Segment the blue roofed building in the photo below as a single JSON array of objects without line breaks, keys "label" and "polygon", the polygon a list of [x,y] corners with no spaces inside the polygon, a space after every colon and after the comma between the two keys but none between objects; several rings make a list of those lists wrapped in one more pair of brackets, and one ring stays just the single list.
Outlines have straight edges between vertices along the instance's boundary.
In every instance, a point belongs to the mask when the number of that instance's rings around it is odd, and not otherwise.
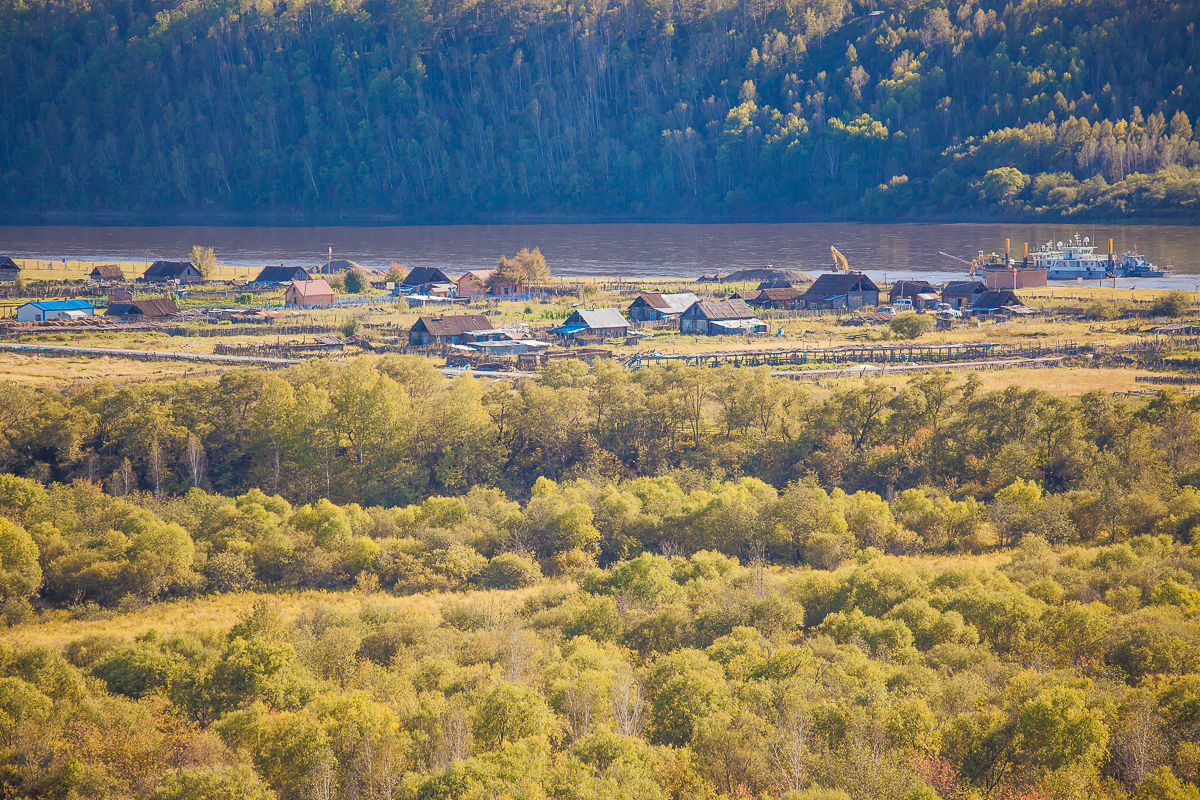
[{"label": "blue roofed building", "polygon": [[19,306],[16,311],[16,317],[19,322],[38,322],[57,319],[76,319],[95,316],[96,309],[89,301],[81,299],[72,299],[68,300],[58,300],[32,301]]}]

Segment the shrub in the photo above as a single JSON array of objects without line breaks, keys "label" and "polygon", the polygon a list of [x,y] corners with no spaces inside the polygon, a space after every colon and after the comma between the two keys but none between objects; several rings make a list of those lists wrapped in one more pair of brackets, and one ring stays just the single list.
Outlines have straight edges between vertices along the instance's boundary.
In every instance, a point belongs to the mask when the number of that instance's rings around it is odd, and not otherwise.
[{"label": "shrub", "polygon": [[889,329],[896,336],[905,339],[914,339],[934,328],[934,321],[932,317],[914,312],[906,312],[895,317],[889,323]]},{"label": "shrub", "polygon": [[1173,290],[1157,297],[1149,309],[1153,316],[1177,317],[1186,314],[1192,305],[1190,296],[1183,291]]},{"label": "shrub", "polygon": [[532,560],[514,553],[502,553],[491,559],[484,571],[484,584],[490,588],[513,589],[534,585],[543,578],[539,565]]}]

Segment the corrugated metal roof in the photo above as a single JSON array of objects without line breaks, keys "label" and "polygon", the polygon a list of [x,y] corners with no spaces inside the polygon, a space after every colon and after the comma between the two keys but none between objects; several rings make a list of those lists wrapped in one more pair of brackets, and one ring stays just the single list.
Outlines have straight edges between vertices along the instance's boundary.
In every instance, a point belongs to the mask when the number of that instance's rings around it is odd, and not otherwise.
[{"label": "corrugated metal roof", "polygon": [[567,321],[567,325],[576,319],[586,325],[590,329],[619,328],[629,328],[629,323],[618,309],[612,308],[603,308],[599,309],[577,309]]},{"label": "corrugated metal roof", "polygon": [[672,314],[681,314],[698,300],[697,296],[693,293],[677,293],[643,292],[639,295],[646,304],[657,310]]},{"label": "corrugated metal roof", "polygon": [[23,304],[26,306],[32,306],[40,310],[45,311],[95,310],[95,308],[90,302],[80,299],[71,299],[69,300],[33,301]]}]

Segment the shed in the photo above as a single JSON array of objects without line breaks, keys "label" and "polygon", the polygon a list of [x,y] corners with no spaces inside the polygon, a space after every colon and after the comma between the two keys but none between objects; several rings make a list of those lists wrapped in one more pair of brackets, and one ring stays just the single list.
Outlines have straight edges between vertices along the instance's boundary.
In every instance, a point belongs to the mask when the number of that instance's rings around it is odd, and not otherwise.
[{"label": "shed", "polygon": [[269,266],[262,269],[252,283],[259,284],[285,284],[294,281],[307,281],[312,280],[311,274],[302,267],[287,267],[281,266]]},{"label": "shed", "polygon": [[203,280],[202,273],[189,261],[170,261],[160,260],[154,262],[146,271],[140,279],[144,282],[172,282],[176,281],[189,282],[198,282]]},{"label": "shed", "polygon": [[409,331],[409,344],[415,346],[420,346],[436,344],[461,344],[465,334],[469,332],[493,329],[493,323],[483,314],[465,314],[463,315],[435,316],[421,316]]},{"label": "shed", "polygon": [[119,265],[113,264],[102,264],[94,267],[89,274],[89,279],[98,282],[121,282],[125,281],[125,276]]},{"label": "shed", "polygon": [[636,322],[654,321],[678,319],[688,308],[698,300],[697,296],[692,292],[678,293],[643,292],[633,301],[627,310],[628,318]]},{"label": "shed", "polygon": [[286,288],[284,299],[285,305],[291,305],[304,307],[325,306],[332,305],[334,301],[334,293],[332,288],[326,280],[322,279],[293,281]]},{"label": "shed", "polygon": [[604,308],[600,309],[576,309],[562,325],[551,329],[551,332],[568,339],[584,336],[606,338],[623,338],[628,334],[629,323],[619,310],[614,308]]},{"label": "shed", "polygon": [[113,302],[106,309],[105,316],[117,317],[129,319],[144,319],[161,318],[173,316],[179,313],[177,306],[171,298],[159,297]]},{"label": "shed", "polygon": [[16,310],[16,318],[18,322],[38,322],[56,319],[75,319],[95,316],[95,308],[90,302],[80,299],[64,300],[32,301],[19,306]]},{"label": "shed", "polygon": [[754,311],[745,301],[738,299],[720,301],[714,300],[698,301],[688,308],[680,318],[680,332],[713,335],[735,333],[761,333],[766,331],[766,324],[754,317]]},{"label": "shed", "polygon": [[2,257],[0,260],[0,282],[14,282],[18,280],[20,275],[20,268],[11,257]]},{"label": "shed", "polygon": [[837,273],[820,274],[814,283],[798,300],[801,307],[809,309],[823,309],[854,308],[879,305],[879,288],[864,274],[859,272]]},{"label": "shed", "polygon": [[986,287],[981,281],[958,281],[948,283],[941,291],[941,301],[956,309],[963,309],[971,307],[976,299],[987,291]]}]

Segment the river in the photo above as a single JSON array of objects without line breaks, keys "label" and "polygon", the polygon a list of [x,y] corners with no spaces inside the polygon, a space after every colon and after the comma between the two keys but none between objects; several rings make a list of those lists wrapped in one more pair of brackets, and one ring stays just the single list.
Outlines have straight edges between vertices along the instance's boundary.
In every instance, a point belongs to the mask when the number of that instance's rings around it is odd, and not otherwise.
[{"label": "river", "polygon": [[394,261],[405,265],[438,267],[453,275],[469,269],[492,266],[500,254],[511,254],[523,246],[540,246],[554,275],[641,278],[694,278],[703,273],[769,265],[817,273],[831,267],[829,245],[838,246],[853,267],[883,279],[917,276],[936,282],[963,277],[963,268],[937,251],[944,251],[967,259],[981,250],[1003,250],[1005,237],[1011,239],[1014,256],[1020,254],[1023,241],[1031,245],[1066,239],[1077,232],[1104,247],[1111,236],[1118,254],[1135,248],[1153,263],[1174,268],[1179,274],[1171,279],[1131,281],[1140,287],[1166,286],[1193,289],[1200,285],[1200,226],[1036,224],[875,224],[822,222],[765,224],[569,224],[372,227],[0,226],[0,256],[95,261],[182,259],[194,244],[213,246],[221,263],[250,266],[280,264],[312,267],[324,263],[332,246],[334,258],[350,259],[368,267],[385,269]]}]

